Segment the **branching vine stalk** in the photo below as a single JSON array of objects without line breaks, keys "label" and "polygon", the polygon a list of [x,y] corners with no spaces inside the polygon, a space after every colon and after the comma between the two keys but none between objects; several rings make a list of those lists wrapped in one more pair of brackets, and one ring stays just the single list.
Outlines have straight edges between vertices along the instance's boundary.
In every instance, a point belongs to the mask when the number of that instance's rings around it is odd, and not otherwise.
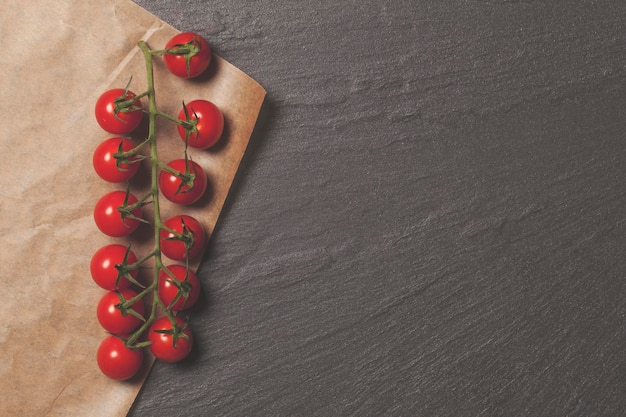
[{"label": "branching vine stalk", "polygon": [[[127,159],[136,156],[138,151],[145,145],[149,145],[149,154],[151,181],[150,192],[139,201],[140,205],[150,198],[153,209],[154,222],[153,226],[154,238],[154,249],[131,267],[138,268],[152,257],[154,264],[152,282],[135,296],[121,303],[120,307],[121,311],[132,311],[130,306],[152,293],[151,308],[148,317],[143,320],[142,325],[131,334],[124,342],[127,347],[136,348],[145,347],[148,343],[138,340],[150,326],[160,311],[168,317],[172,324],[174,340],[186,337],[181,328],[177,325],[174,314],[171,309],[171,305],[165,306],[158,295],[157,290],[159,275],[164,270],[173,280],[177,279],[165,266],[162,259],[160,234],[162,230],[166,230],[177,238],[184,241],[186,248],[193,243],[193,236],[178,233],[165,226],[162,221],[159,194],[158,178],[159,170],[165,170],[189,181],[189,173],[181,173],[170,168],[159,160],[158,155],[156,128],[157,116],[180,125],[187,130],[192,129],[194,124],[177,119],[158,110],[156,102],[156,92],[154,84],[153,56],[162,54],[166,51],[152,51],[144,41],[140,41],[138,45],[144,56],[146,72],[147,87],[145,91],[132,99],[148,97],[148,113],[149,122],[147,139],[131,151],[118,153],[118,157]],[[181,297],[181,293],[186,287],[188,282],[184,281],[180,284],[176,284],[180,291],[175,300]],[[189,260],[187,256],[185,265],[189,269]]]},{"label": "branching vine stalk", "polygon": [[[96,172],[104,181],[126,185],[126,191],[116,190],[101,196],[94,208],[94,220],[100,231],[111,237],[128,237],[137,229],[141,222],[149,224],[153,233],[153,245],[139,259],[129,245],[111,244],[101,248],[93,255],[90,267],[93,281],[108,292],[99,301],[97,311],[98,321],[109,334],[101,343],[97,355],[98,365],[104,374],[114,379],[127,379],[137,373],[143,359],[143,348],[148,347],[155,359],[176,363],[190,354],[193,337],[187,318],[180,315],[197,301],[201,291],[201,285],[194,271],[190,269],[190,260],[198,258],[207,245],[207,233],[200,221],[183,213],[163,220],[161,197],[179,206],[194,204],[204,196],[208,183],[206,171],[188,155],[188,148],[207,149],[218,141],[223,132],[224,118],[219,108],[207,100],[195,100],[187,104],[183,101],[178,118],[158,110],[153,65],[155,57],[160,57],[170,73],[184,79],[197,77],[207,69],[211,61],[211,47],[199,33],[183,32],[173,36],[162,49],[152,50],[144,40],[136,44],[144,56],[147,88],[138,95],[130,90],[132,76],[124,88],[112,88],[101,94],[96,102],[95,111],[96,122],[107,132],[116,136],[103,141],[94,151],[93,164]],[[173,122],[184,145],[183,156],[165,163],[158,158],[157,119]],[[143,162],[149,163],[149,190],[138,196],[131,193],[131,180]],[[148,133],[136,144],[130,138],[117,136],[130,134],[148,118]],[[148,222],[142,208],[152,204],[152,219]],[[142,270],[151,276],[139,276]]]}]

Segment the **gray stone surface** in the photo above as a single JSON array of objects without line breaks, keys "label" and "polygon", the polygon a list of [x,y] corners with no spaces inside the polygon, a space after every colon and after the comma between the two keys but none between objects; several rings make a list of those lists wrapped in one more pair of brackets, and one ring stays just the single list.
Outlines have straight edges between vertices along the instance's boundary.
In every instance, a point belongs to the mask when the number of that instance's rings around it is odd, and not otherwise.
[{"label": "gray stone surface", "polygon": [[626,2],[618,1],[405,0],[391,1],[135,1],[179,29],[197,31],[209,38],[217,53],[260,82],[269,94],[200,273],[206,296],[191,322],[196,339],[194,357],[180,365],[156,364],[129,415],[136,416],[624,416],[626,377],[626,279],[626,141]]}]

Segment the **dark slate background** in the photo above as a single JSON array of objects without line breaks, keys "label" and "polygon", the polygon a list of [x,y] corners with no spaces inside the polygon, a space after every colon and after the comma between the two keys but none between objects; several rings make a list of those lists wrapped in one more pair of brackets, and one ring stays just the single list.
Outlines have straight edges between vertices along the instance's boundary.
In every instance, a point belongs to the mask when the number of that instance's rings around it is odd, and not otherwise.
[{"label": "dark slate background", "polygon": [[626,143],[626,3],[622,1],[407,0],[389,1],[199,1],[135,1],[180,30],[196,31],[208,37],[216,52],[260,82],[269,94],[200,273],[206,296],[191,320],[196,340],[194,357],[180,365],[156,364],[129,416],[621,416],[626,408],[626,256]]}]

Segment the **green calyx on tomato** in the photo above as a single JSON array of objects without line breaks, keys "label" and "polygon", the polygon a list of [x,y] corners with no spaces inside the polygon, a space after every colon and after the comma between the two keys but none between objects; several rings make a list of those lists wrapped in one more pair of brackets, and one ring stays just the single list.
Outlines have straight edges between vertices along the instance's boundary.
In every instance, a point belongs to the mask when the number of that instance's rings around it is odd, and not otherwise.
[{"label": "green calyx on tomato", "polygon": [[143,363],[143,349],[130,347],[126,345],[126,338],[114,335],[110,335],[102,341],[97,351],[97,362],[102,373],[112,379],[121,381],[129,379],[136,375]]},{"label": "green calyx on tomato", "polygon": [[200,293],[200,283],[195,273],[187,267],[182,265],[174,264],[163,268],[159,274],[158,291],[158,295],[165,306],[172,311],[179,311],[189,309],[195,304],[199,297]]},{"label": "green calyx on tomato", "polygon": [[114,116],[119,120],[125,123],[125,120],[120,117],[119,113],[132,113],[137,114],[137,112],[142,112],[143,108],[139,99],[147,93],[144,93],[138,96],[133,92],[129,90],[130,85],[132,81],[132,76],[123,90],[119,96],[114,98],[113,102],[114,106]]},{"label": "green calyx on tomato", "polygon": [[159,187],[163,195],[169,200],[177,204],[186,205],[192,204],[198,201],[204,194],[207,188],[208,182],[207,177],[201,166],[190,159],[185,151],[185,159],[176,159],[161,167],[162,170],[159,176]]},{"label": "green calyx on tomato", "polygon": [[138,200],[127,190],[122,204],[117,209],[120,214],[122,221],[129,219],[145,223],[149,223],[144,219],[140,216],[142,215],[137,216],[137,210],[150,203],[142,200]]},{"label": "green calyx on tomato", "polygon": [[94,169],[100,178],[108,182],[117,183],[128,181],[135,176],[139,169],[140,163],[146,156],[138,154],[139,147],[136,147],[130,140],[120,137],[112,137],[102,142],[94,151],[92,161]]},{"label": "green calyx on tomato", "polygon": [[161,248],[162,253],[169,258],[176,261],[186,261],[196,259],[203,251],[206,245],[206,235],[204,229],[198,220],[191,216],[185,215],[180,215],[169,218],[165,221],[160,232]]},{"label": "green calyx on tomato", "polygon": [[156,329],[152,331],[161,334],[167,335],[171,335],[172,339],[172,347],[175,348],[177,347],[177,343],[180,338],[189,340],[189,336],[183,331],[187,328],[188,324],[189,323],[185,322],[180,326],[176,321],[169,329]]},{"label": "green calyx on tomato", "polygon": [[144,288],[144,286],[136,280],[137,275],[138,271],[138,262],[136,257],[132,251],[130,245],[126,247],[126,248],[122,262],[114,265],[114,266],[118,273],[116,280],[116,286],[120,287],[119,286],[120,281],[124,279],[133,284],[139,287]]},{"label": "green calyx on tomato", "polygon": [[102,288],[110,291],[127,288],[132,284],[142,287],[137,280],[138,274],[138,262],[135,254],[130,248],[120,244],[109,244],[98,249],[92,257],[90,264],[90,269],[91,275],[95,283]]},{"label": "green calyx on tomato", "polygon": [[95,114],[98,124],[106,131],[113,134],[128,134],[137,128],[143,119],[143,113],[140,99],[132,91],[125,89],[115,88],[105,92],[100,96],[95,105]]},{"label": "green calyx on tomato", "polygon": [[129,91],[127,86],[122,93],[122,94],[114,99],[114,106],[115,114],[122,113],[126,113],[142,111],[143,109],[134,93]]},{"label": "green calyx on tomato", "polygon": [[213,147],[220,139],[223,133],[224,127],[224,118],[223,114],[217,105],[207,100],[194,100],[186,104],[183,101],[183,107],[180,111],[178,116],[179,124],[177,127],[179,135],[185,144],[193,148],[206,149]]},{"label": "green calyx on tomato", "polygon": [[94,208],[94,220],[99,230],[105,234],[112,237],[121,237],[128,236],[136,230],[140,223],[138,219],[141,217],[142,211],[140,207],[130,209],[129,202],[133,207],[138,201],[135,196],[129,193],[121,191],[112,191],[101,197],[97,202]]},{"label": "green calyx on tomato", "polygon": [[208,67],[211,61],[212,54],[210,45],[203,37],[198,34],[189,32],[182,32],[171,38],[166,45],[164,50],[160,51],[154,51],[153,53],[163,54],[163,59],[167,69],[173,74],[182,78],[193,78],[198,76],[204,72]]},{"label": "green calyx on tomato", "polygon": [[138,154],[139,147],[135,147],[128,149],[120,143],[117,150],[113,155],[115,162],[116,167],[121,171],[126,171],[135,170],[136,173],[135,167],[129,169],[129,166],[134,165],[138,170],[138,165],[142,160],[147,159],[145,155]]},{"label": "green calyx on tomato", "polygon": [[155,320],[150,327],[148,334],[148,339],[151,343],[148,348],[157,359],[167,362],[178,362],[188,356],[191,351],[193,336],[187,322],[179,317],[173,316],[172,318],[164,317]]},{"label": "green calyx on tomato", "polygon": [[191,59],[198,54],[202,50],[201,45],[199,39],[192,39],[188,42],[183,44],[174,44],[170,46],[167,50],[166,54],[176,55],[183,56],[185,60],[185,66],[188,76],[191,71]]},{"label": "green calyx on tomato", "polygon": [[145,321],[144,315],[145,307],[143,300],[137,297],[137,293],[133,289],[126,288],[115,291],[110,291],[103,295],[97,306],[97,318],[101,326],[107,331],[112,334],[121,335],[130,333]]}]

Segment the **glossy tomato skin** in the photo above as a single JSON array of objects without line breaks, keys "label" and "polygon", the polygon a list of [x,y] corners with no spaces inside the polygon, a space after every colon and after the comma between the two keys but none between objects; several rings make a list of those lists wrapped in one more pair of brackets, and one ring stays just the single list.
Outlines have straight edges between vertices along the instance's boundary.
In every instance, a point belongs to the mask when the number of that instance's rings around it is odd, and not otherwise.
[{"label": "glossy tomato skin", "polygon": [[[98,249],[92,257],[90,264],[90,270],[92,278],[97,285],[104,289],[111,291],[127,288],[131,285],[130,281],[123,276],[116,285],[117,278],[119,272],[115,265],[122,265],[128,248],[119,244],[109,244]],[[126,264],[130,265],[137,262],[137,256],[130,250],[126,259]],[[138,270],[131,270],[130,275],[136,280],[138,275]]]},{"label": "glossy tomato skin", "polygon": [[169,239],[176,236],[167,230],[162,229],[160,232],[160,245],[162,253],[169,258],[176,261],[185,261],[188,255],[189,260],[194,259],[201,255],[205,248],[207,241],[207,237],[203,227],[197,219],[187,215],[177,215],[166,220],[164,224],[166,227],[178,233],[184,233],[184,229],[188,233],[193,234],[193,245],[189,248],[189,252],[187,253],[184,242],[176,239]]},{"label": "glossy tomato skin", "polygon": [[[148,333],[148,341],[152,342],[149,346],[150,350],[156,359],[171,363],[178,362],[188,356],[191,351],[193,340],[193,336],[188,326],[182,332],[187,338],[179,336],[176,341],[176,346],[174,346],[174,339],[172,334],[162,333],[156,332],[159,330],[170,331],[172,328],[172,324],[169,318],[164,316],[155,320],[150,327]],[[178,327],[182,327],[186,324],[180,317],[174,317]]]},{"label": "glossy tomato skin", "polygon": [[[141,110],[137,110],[126,112],[115,112],[115,101],[119,98],[124,96],[124,89],[116,88],[107,91],[100,96],[97,101],[95,107],[95,116],[98,123],[105,131],[114,134],[128,134],[137,128],[141,122],[144,114]],[[131,100],[136,96],[133,92],[128,90],[125,96],[126,100]],[[133,101],[133,106],[142,107],[140,99]]]},{"label": "glossy tomato skin", "polygon": [[208,181],[205,173],[201,166],[194,161],[182,159],[177,159],[166,164],[171,168],[177,171],[184,173],[188,170],[190,174],[196,175],[192,187],[185,185],[178,191],[182,181],[180,177],[164,170],[161,171],[159,177],[159,187],[163,195],[169,200],[177,204],[186,205],[192,204],[198,201],[204,194],[207,188]]},{"label": "glossy tomato skin", "polygon": [[[101,232],[111,237],[122,237],[127,236],[136,230],[139,225],[139,220],[127,217],[123,219],[121,214],[117,209],[123,205],[127,193],[123,191],[112,191],[101,197],[96,204],[94,210],[94,219],[97,226]],[[128,194],[127,205],[131,205],[138,202],[137,198],[132,194]],[[133,215],[140,219],[142,212],[140,206],[132,211]]]},{"label": "glossy tomato skin", "polygon": [[198,34],[189,32],[183,32],[172,37],[166,44],[165,49],[170,50],[174,48],[186,45],[190,43],[199,49],[196,54],[191,57],[188,64],[186,56],[177,54],[164,54],[163,59],[167,69],[173,74],[182,78],[193,78],[198,76],[204,72],[208,67],[211,61],[211,48],[207,40]]},{"label": "glossy tomato skin", "polygon": [[[128,313],[124,316],[121,310],[115,307],[120,303],[120,293],[126,301],[137,295],[135,291],[127,288],[116,291],[110,291],[104,294],[98,303],[96,311],[98,320],[101,326],[107,331],[115,335],[122,335],[130,333],[142,323],[140,319]],[[143,316],[145,309],[144,301],[140,299],[132,305],[132,309]]]},{"label": "glossy tomato skin", "polygon": [[108,182],[119,183],[130,180],[137,172],[140,166],[139,162],[127,164],[123,163],[118,166],[114,154],[118,152],[121,144],[122,151],[127,152],[135,148],[134,144],[130,140],[119,137],[113,137],[104,141],[98,146],[94,152],[92,160],[94,169],[100,178]]},{"label": "glossy tomato skin", "polygon": [[182,295],[172,304],[179,292],[179,288],[175,285],[174,280],[166,271],[160,270],[158,281],[158,294],[164,305],[174,311],[186,310],[192,307],[199,298],[201,286],[196,274],[191,270],[182,265],[173,264],[166,267],[175,276],[175,280],[181,283],[185,281],[185,277],[187,277],[187,283],[190,287],[187,296]]},{"label": "glossy tomato skin", "polygon": [[101,343],[97,351],[97,362],[99,367],[103,374],[115,380],[126,380],[132,377],[138,372],[142,365],[143,361],[143,351],[140,349],[131,349],[126,347],[121,339],[112,335],[108,335]]},{"label": "glossy tomato skin", "polygon": [[[219,108],[212,102],[205,100],[194,100],[186,105],[189,120],[197,120],[196,127],[197,133],[191,132],[189,136],[188,146],[200,149],[207,149],[213,146],[218,142],[222,135],[224,127],[224,119],[223,114]],[[178,125],[178,133],[182,140],[185,141],[187,132],[183,126]],[[183,121],[187,121],[187,116],[185,113],[185,107],[179,112],[178,119]]]}]

